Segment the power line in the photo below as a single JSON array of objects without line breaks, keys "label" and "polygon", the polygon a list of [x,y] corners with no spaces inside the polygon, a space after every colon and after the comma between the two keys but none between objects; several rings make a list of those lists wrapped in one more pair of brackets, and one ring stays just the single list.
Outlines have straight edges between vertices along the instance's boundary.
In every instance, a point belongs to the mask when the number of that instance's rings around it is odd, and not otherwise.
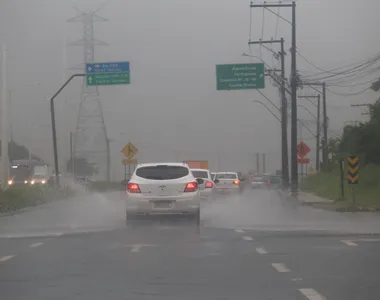
[{"label": "power line", "polygon": [[[336,68],[328,70],[325,70],[317,66],[300,53],[299,48],[297,51],[300,56],[304,59],[311,65],[316,68],[322,70],[322,72],[305,76],[305,77],[309,77],[322,75],[326,73],[334,73],[334,71],[341,71],[345,69],[350,70],[367,63],[373,60],[378,58],[380,54],[380,52],[367,59],[363,62],[364,61],[361,62],[353,63]],[[342,72],[340,72],[336,74],[340,74]]]},{"label": "power line", "polygon": [[[303,78],[307,78],[309,80],[317,81],[324,80],[338,76],[343,75],[350,76],[358,74],[356,73],[362,71],[363,71],[370,66],[376,62],[380,59],[380,53],[375,56],[362,63],[338,68],[330,70],[326,70],[319,67],[313,63],[304,56],[298,51],[297,53],[307,62],[315,68],[319,70],[322,70],[323,72],[311,75],[302,76]],[[327,73],[328,75],[324,76],[320,77],[318,77]],[[314,75],[315,79],[310,79],[308,78],[313,77]],[[338,70],[342,70],[338,72],[333,72]],[[375,70],[377,69],[376,67]],[[372,71],[374,70],[369,70]]]},{"label": "power line", "polygon": [[372,88],[370,87],[372,86],[368,87],[365,89],[355,93],[341,93],[335,92],[328,88],[326,88],[327,90],[333,94],[343,96],[353,96],[361,94],[370,89]]},{"label": "power line", "polygon": [[[366,85],[374,82],[379,79],[377,78],[375,78],[364,82],[356,83],[346,84],[348,85],[337,83],[339,84],[333,83],[335,84],[329,84],[329,86],[339,87],[346,88],[351,88],[357,86]],[[363,78],[358,78],[361,79]],[[349,82],[351,81],[346,81]],[[343,81],[342,83],[344,83]]]}]

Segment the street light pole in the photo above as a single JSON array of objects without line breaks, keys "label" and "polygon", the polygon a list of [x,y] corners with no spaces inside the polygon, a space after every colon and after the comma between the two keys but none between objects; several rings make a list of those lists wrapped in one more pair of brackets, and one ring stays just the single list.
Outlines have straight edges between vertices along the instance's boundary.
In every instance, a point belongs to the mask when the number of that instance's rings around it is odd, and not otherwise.
[{"label": "street light pole", "polygon": [[2,188],[6,188],[8,181],[9,166],[8,145],[8,122],[7,118],[8,114],[7,83],[7,49],[5,44],[2,49],[2,100],[1,105],[2,103],[1,109],[2,107],[1,114],[1,170]]},{"label": "street light pole", "polygon": [[72,177],[75,178],[75,164],[74,155],[73,138],[73,132],[70,132],[70,155],[71,171]]},{"label": "street light pole", "polygon": [[52,126],[52,133],[53,145],[54,157],[55,173],[55,177],[56,185],[59,186],[59,174],[58,155],[57,137],[56,133],[55,112],[54,100],[59,94],[68,84],[74,77],[79,77],[77,76],[83,77],[87,75],[85,74],[73,74],[50,99],[51,122]]}]

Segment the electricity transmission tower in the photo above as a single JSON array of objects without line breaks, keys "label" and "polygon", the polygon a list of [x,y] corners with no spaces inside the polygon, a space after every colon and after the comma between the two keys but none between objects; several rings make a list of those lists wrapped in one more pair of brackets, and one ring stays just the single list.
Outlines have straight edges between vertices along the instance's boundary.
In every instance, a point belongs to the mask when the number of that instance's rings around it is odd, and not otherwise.
[{"label": "electricity transmission tower", "polygon": [[[110,156],[109,141],[104,120],[101,102],[99,95],[98,87],[94,86],[87,86],[85,78],[82,85],[76,129],[74,133],[73,146],[73,157],[74,161],[79,158],[85,158],[87,161],[96,165],[98,169],[98,174],[100,178],[109,180],[110,172]],[[105,46],[107,44],[94,38],[94,22],[104,22],[108,20],[96,14],[99,9],[92,12],[82,12],[77,9],[80,14],[66,21],[72,23],[81,23],[83,28],[83,36],[80,40],[70,43],[70,45],[83,47],[83,63],[78,68],[85,72],[86,63],[94,63],[95,46]]]}]

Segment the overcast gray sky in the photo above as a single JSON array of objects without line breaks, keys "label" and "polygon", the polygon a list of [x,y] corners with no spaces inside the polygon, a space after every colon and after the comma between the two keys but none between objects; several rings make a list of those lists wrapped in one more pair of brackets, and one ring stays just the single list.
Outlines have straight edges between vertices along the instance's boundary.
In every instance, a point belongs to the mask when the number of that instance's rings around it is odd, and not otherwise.
[{"label": "overcast gray sky", "polygon": [[[158,161],[178,159],[209,159],[212,169],[217,169],[219,156],[222,168],[246,171],[254,166],[254,152],[267,152],[267,167],[271,170],[280,169],[280,124],[260,105],[252,103],[252,99],[266,101],[257,91],[216,91],[215,64],[249,62],[258,60],[240,56],[244,51],[261,57],[269,64],[279,68],[279,64],[265,49],[254,46],[248,49],[248,39],[284,37],[287,49],[290,48],[290,25],[266,11],[263,18],[263,8],[249,9],[249,1],[244,0],[164,0],[158,1],[112,0],[98,13],[110,21],[96,24],[95,30],[97,39],[107,42],[108,46],[96,48],[96,61],[131,61],[131,85],[100,88],[105,120],[111,143],[113,177],[122,175],[120,148],[130,139],[139,149],[138,161]],[[83,49],[66,45],[82,36],[82,25],[65,22],[78,14],[73,5],[82,10],[94,10],[104,1],[36,0],[0,0],[0,43],[6,43],[9,50],[9,87],[12,91],[12,121],[14,138],[17,142],[31,147],[33,151],[50,162],[52,157],[51,132],[47,125],[51,125],[47,98],[62,84],[63,76],[73,73],[64,69],[83,61]],[[349,64],[363,61],[379,52],[380,41],[375,34],[378,23],[377,16],[380,6],[378,0],[364,0],[360,2],[352,0],[297,1],[297,50],[319,68],[328,70]],[[69,131],[75,129],[80,91],[79,78],[57,100],[60,159],[66,159],[69,154]],[[369,91],[354,97],[340,96],[328,92],[328,111],[331,135],[338,135],[345,121],[366,119],[361,114],[363,110],[348,107],[352,103],[363,103],[374,100],[378,95]],[[298,68],[303,75],[311,75],[321,72],[298,56]],[[264,93],[278,105],[279,99],[276,87],[267,78]],[[330,87],[333,92],[350,94],[365,89],[366,85],[350,87]],[[304,129],[301,133],[314,151],[315,142]],[[299,108],[299,117],[310,121],[311,115]],[[281,16],[290,19],[290,9],[280,9]],[[375,73],[353,83],[364,82],[377,77]],[[289,73],[290,54],[287,50],[287,76]],[[316,112],[312,105],[306,102],[305,106]],[[300,94],[313,93],[305,88]]]}]

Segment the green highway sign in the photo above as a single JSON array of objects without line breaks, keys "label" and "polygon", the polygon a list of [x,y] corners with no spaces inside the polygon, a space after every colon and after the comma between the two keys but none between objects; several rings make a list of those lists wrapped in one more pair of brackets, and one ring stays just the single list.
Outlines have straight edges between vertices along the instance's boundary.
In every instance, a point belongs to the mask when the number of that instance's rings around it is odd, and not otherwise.
[{"label": "green highway sign", "polygon": [[264,67],[264,63],[250,63],[248,64],[232,64],[216,65],[216,84],[217,90],[229,90],[252,89],[263,89],[265,86]]},{"label": "green highway sign", "polygon": [[86,63],[86,75],[87,85],[90,86],[113,85],[126,84],[130,84],[130,67],[129,62],[108,62],[104,63]]},{"label": "green highway sign", "polygon": [[111,85],[126,84],[130,84],[130,74],[128,73],[107,73],[105,74],[87,74],[87,86]]}]

